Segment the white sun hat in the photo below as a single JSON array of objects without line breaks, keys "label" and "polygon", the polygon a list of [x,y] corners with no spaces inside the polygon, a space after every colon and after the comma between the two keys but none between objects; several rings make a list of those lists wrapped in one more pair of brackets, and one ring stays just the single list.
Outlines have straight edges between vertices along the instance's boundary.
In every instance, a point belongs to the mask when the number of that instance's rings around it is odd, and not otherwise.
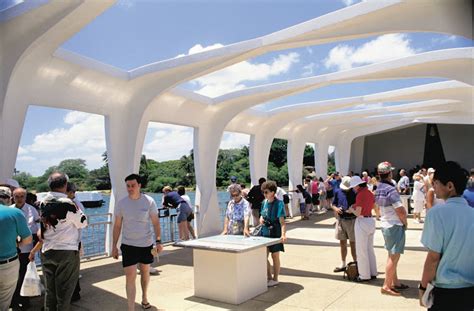
[{"label": "white sun hat", "polygon": [[356,176],[358,175],[351,177],[350,184],[350,188],[354,188],[354,187],[359,185],[363,183],[364,183],[366,182],[359,177],[361,176]]}]

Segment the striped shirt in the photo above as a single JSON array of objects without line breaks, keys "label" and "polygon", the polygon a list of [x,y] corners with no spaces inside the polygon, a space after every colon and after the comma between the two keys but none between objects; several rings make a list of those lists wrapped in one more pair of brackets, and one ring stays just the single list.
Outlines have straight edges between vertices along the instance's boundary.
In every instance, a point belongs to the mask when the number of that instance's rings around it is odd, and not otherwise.
[{"label": "striped shirt", "polygon": [[380,209],[381,213],[381,228],[389,228],[395,225],[403,226],[403,224],[399,218],[396,212],[396,208],[403,208],[403,206],[399,195],[395,187],[386,182],[380,182],[377,186],[375,193],[375,200]]}]

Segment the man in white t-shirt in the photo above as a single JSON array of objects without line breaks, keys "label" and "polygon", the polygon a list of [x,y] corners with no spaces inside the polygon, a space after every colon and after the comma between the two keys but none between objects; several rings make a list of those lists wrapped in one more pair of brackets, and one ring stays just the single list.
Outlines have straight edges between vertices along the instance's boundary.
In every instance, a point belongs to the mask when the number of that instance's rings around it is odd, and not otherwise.
[{"label": "man in white t-shirt", "polygon": [[48,177],[48,184],[51,190],[41,203],[41,212],[42,222],[41,231],[42,241],[37,244],[30,253],[30,260],[34,260],[34,254],[41,246],[41,258],[43,273],[46,285],[45,306],[45,310],[70,310],[70,302],[79,277],[79,229],[87,227],[87,218],[82,212],[71,200],[67,198],[66,193],[68,178],[64,173],[55,172]]},{"label": "man in white t-shirt", "polygon": [[[154,200],[149,196],[141,193],[141,179],[139,175],[135,174],[131,174],[125,178],[128,195],[119,201],[115,207],[114,220],[112,252],[112,258],[118,259],[119,252],[117,246],[120,235],[122,233],[121,249],[122,253],[122,264],[126,278],[126,289],[129,311],[134,310],[135,307],[137,263],[140,270],[141,279],[142,295],[141,305],[143,309],[149,309],[151,306],[147,297],[147,291],[150,278],[150,265],[154,260],[154,254],[161,252],[163,248],[161,244],[161,231],[158,213],[158,209]],[[152,224],[153,226],[156,239],[153,243],[153,237]]]}]

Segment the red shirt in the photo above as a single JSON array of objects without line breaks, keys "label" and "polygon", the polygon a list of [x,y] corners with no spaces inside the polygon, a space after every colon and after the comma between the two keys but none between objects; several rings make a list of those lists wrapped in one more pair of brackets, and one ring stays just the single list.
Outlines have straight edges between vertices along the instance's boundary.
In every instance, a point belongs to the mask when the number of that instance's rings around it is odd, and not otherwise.
[{"label": "red shirt", "polygon": [[375,202],[375,198],[373,194],[367,187],[362,187],[364,188],[359,188],[356,197],[355,207],[360,206],[362,207],[361,214],[363,216],[370,216],[372,215],[371,211]]}]

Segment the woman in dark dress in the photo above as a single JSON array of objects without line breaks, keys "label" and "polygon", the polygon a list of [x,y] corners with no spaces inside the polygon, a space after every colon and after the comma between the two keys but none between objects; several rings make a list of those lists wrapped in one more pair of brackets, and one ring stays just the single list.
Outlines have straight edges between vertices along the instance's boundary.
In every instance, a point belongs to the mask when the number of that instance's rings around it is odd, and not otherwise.
[{"label": "woman in dark dress", "polygon": [[277,189],[276,183],[272,181],[268,181],[262,184],[261,189],[265,196],[265,200],[261,209],[261,213],[260,222],[263,226],[262,231],[263,236],[274,238],[281,238],[281,243],[267,247],[267,254],[271,254],[273,265],[273,272],[269,261],[267,261],[267,277],[268,281],[267,286],[270,287],[278,285],[278,277],[280,270],[280,261],[279,252],[284,250],[283,242],[284,244],[286,241],[286,237],[285,214],[284,203],[276,198],[275,196]]}]

